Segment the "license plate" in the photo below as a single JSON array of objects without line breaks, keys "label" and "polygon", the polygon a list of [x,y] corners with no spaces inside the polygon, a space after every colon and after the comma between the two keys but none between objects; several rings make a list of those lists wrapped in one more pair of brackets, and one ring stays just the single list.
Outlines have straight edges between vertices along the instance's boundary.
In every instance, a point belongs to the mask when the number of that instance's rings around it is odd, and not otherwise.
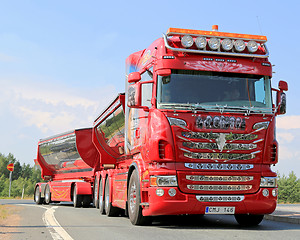
[{"label": "license plate", "polygon": [[234,214],[235,212],[235,207],[211,207],[207,206],[205,209],[205,213],[208,214]]}]

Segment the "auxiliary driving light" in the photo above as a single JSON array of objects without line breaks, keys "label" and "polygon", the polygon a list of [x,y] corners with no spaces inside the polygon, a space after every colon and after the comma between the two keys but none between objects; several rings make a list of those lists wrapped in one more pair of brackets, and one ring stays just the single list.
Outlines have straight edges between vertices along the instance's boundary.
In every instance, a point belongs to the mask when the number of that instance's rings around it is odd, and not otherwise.
[{"label": "auxiliary driving light", "polygon": [[236,51],[240,52],[244,51],[244,50],[246,46],[244,41],[239,39],[240,40],[237,40],[234,42],[234,46],[236,50]]},{"label": "auxiliary driving light", "polygon": [[269,190],[268,189],[264,189],[262,192],[262,194],[264,197],[268,197],[269,195]]},{"label": "auxiliary driving light", "polygon": [[226,39],[222,40],[222,44],[221,42],[222,48],[226,51],[230,51],[233,47],[233,41],[230,39]]},{"label": "auxiliary driving light", "polygon": [[174,197],[176,194],[176,190],[173,188],[171,188],[171,190],[170,188],[168,192],[169,196]]},{"label": "auxiliary driving light", "polygon": [[219,49],[220,45],[220,40],[217,38],[210,38],[208,42],[209,47],[213,50],[215,50]]},{"label": "auxiliary driving light", "polygon": [[273,197],[276,197],[278,194],[278,189],[276,188],[277,189],[273,189],[272,192]]},{"label": "auxiliary driving light", "polygon": [[183,46],[183,47],[188,48],[192,46],[194,42],[192,37],[190,35],[186,35],[182,37],[181,42]]},{"label": "auxiliary driving light", "polygon": [[195,41],[196,45],[199,49],[204,49],[206,47],[207,43],[206,38],[204,37],[197,37]]},{"label": "auxiliary driving light", "polygon": [[248,51],[252,53],[256,52],[258,49],[258,43],[252,40],[248,42],[247,45]]},{"label": "auxiliary driving light", "polygon": [[160,188],[159,187],[156,191],[156,195],[161,197],[162,196],[164,195],[164,190]]}]

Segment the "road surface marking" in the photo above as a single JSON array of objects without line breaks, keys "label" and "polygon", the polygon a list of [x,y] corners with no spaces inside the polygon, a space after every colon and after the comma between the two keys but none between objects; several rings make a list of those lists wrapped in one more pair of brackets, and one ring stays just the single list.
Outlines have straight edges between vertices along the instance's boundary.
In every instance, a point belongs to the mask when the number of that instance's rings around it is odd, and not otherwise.
[{"label": "road surface marking", "polygon": [[73,239],[64,229],[59,223],[56,219],[54,215],[55,211],[58,207],[59,206],[54,206],[50,208],[48,207],[38,205],[18,204],[16,205],[21,205],[38,207],[46,209],[46,210],[43,215],[43,218],[42,218],[45,225],[48,229],[53,239],[54,240],[73,240]]}]

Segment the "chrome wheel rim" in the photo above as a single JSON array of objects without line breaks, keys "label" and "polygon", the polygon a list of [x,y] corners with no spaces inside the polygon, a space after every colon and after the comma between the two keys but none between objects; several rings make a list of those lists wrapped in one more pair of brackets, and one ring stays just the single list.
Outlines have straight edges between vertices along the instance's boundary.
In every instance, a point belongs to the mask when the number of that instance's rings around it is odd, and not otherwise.
[{"label": "chrome wheel rim", "polygon": [[134,181],[130,188],[130,200],[129,198],[130,206],[130,210],[132,214],[135,212],[136,204],[136,196],[137,198],[136,194],[137,194],[136,184]]}]

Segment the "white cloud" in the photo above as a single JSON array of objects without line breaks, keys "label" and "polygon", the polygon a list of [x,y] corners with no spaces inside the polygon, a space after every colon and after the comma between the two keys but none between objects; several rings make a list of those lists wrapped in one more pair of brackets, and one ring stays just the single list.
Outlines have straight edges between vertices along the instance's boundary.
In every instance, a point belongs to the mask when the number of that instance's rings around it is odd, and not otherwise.
[{"label": "white cloud", "polygon": [[17,61],[17,57],[16,59],[15,57],[0,53],[0,62],[16,62]]},{"label": "white cloud", "polygon": [[281,142],[285,143],[289,143],[293,141],[295,137],[291,132],[288,132],[284,131],[286,132],[281,132],[277,133],[278,141]]},{"label": "white cloud", "polygon": [[6,107],[6,109],[23,123],[25,128],[34,126],[40,130],[44,136],[39,136],[42,137],[63,132],[77,128],[92,126],[94,119],[98,113],[99,109],[103,109],[111,100],[115,92],[114,87],[110,86],[103,86],[100,88],[77,88],[61,84],[49,85],[49,81],[47,80],[48,84],[42,83],[38,81],[13,79],[3,81],[0,79],[1,84],[0,93],[0,106]]},{"label": "white cloud", "polygon": [[295,115],[293,116],[281,116],[277,118],[276,127],[280,129],[287,129],[285,130],[292,129],[300,129],[300,117],[299,115]]}]

